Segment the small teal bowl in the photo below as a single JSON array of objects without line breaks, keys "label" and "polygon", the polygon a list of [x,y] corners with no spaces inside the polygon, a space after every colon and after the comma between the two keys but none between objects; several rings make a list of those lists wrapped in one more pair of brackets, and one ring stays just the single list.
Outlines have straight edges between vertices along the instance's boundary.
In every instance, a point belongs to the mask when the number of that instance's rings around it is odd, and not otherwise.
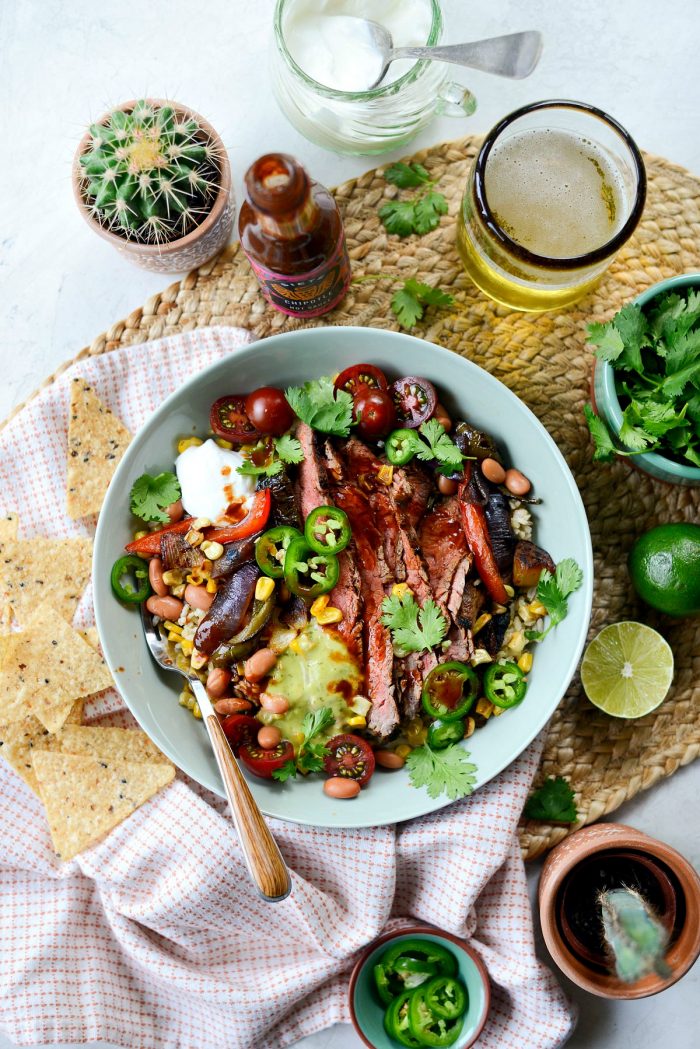
[{"label": "small teal bowl", "polygon": [[466,942],[451,934],[428,926],[416,926],[393,933],[387,933],[370,944],[353,969],[349,987],[349,1005],[352,1022],[357,1034],[368,1049],[402,1049],[400,1043],[389,1037],[384,1028],[385,1007],[378,997],[374,986],[373,969],[388,945],[417,937],[440,944],[452,952],[458,962],[458,975],[468,990],[468,1009],[464,1016],[462,1030],[450,1049],[467,1049],[475,1044],[486,1022],[490,1004],[490,985],[487,971],[481,959]]},{"label": "small teal bowl", "polygon": [[[613,366],[608,362],[596,359],[593,377],[593,392],[594,409],[604,421],[612,433],[618,436],[622,423],[622,413],[615,386],[615,374]],[[700,486],[700,468],[689,465],[683,465],[656,453],[650,452],[624,458],[627,462],[659,480],[672,484],[690,486]],[[675,276],[653,285],[632,300],[634,304],[644,307],[657,297],[673,290],[680,292],[688,288],[700,289],[700,273]]]}]

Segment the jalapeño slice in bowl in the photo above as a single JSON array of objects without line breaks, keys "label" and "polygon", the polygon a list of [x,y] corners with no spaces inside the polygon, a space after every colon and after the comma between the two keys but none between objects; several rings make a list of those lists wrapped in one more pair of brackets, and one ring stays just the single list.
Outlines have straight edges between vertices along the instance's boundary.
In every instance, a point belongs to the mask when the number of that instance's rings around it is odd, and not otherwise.
[{"label": "jalape\u00f1o slice in bowl", "polygon": [[456,661],[449,661],[436,666],[428,675],[424,683],[422,695],[422,704],[424,709],[431,717],[440,719],[444,722],[460,720],[468,713],[476,698],[479,690],[479,680],[475,671],[467,664]]},{"label": "jalape\u00f1o slice in bowl", "polygon": [[320,554],[337,553],[346,548],[351,538],[351,529],[347,515],[343,510],[334,506],[324,505],[313,509],[305,521],[305,538],[311,549]]},{"label": "jalape\u00f1o slice in bowl", "polygon": [[305,600],[313,601],[317,597],[332,590],[339,578],[339,563],[334,554],[324,554],[314,551],[303,536],[291,540],[287,550],[284,563],[284,580],[291,592]]},{"label": "jalape\u00f1o slice in bowl", "polygon": [[438,718],[431,722],[428,728],[427,739],[428,744],[431,749],[436,750],[444,749],[453,744],[460,741],[464,736],[464,723],[461,719],[457,720],[445,720]]},{"label": "jalape\u00f1o slice in bowl", "polygon": [[422,1049],[423,1044],[417,1036],[413,1035],[410,1024],[409,1013],[410,1002],[415,991],[406,991],[391,1001],[385,1013],[384,1020],[384,1026],[388,1035],[402,1046],[406,1046],[410,1049]]},{"label": "jalape\u00f1o slice in bowl", "polygon": [[451,977],[439,976],[425,984],[423,993],[428,1008],[437,1016],[446,1019],[454,1019],[463,1015],[466,1011],[468,1003],[468,998],[466,989],[460,981]]},{"label": "jalape\u00f1o slice in bowl", "polygon": [[422,1047],[435,1047],[439,1049],[452,1045],[457,1039],[462,1028],[464,1011],[450,1018],[445,1017],[434,1012],[428,1001],[428,990],[435,981],[431,981],[411,993],[408,1012],[410,1033]]},{"label": "jalape\u00f1o slice in bowl", "polygon": [[284,566],[287,550],[291,542],[302,537],[298,529],[291,526],[281,525],[268,530],[257,541],[255,547],[255,559],[261,571],[266,575],[274,579],[282,578],[284,574]]},{"label": "jalape\u00f1o slice in bowl", "polygon": [[421,446],[421,442],[412,429],[403,428],[394,431],[388,436],[385,447],[387,458],[392,465],[401,466],[405,465],[412,459]]},{"label": "jalape\u00f1o slice in bowl", "polygon": [[[152,592],[149,580],[149,567],[145,560],[134,554],[128,554],[119,558],[113,565],[110,576],[111,586],[114,594],[120,601],[130,604],[139,604],[146,600]],[[127,581],[131,578],[135,579],[135,585]]]},{"label": "jalape\u00f1o slice in bowl", "polygon": [[417,961],[437,967],[437,972],[442,975],[454,976],[457,972],[457,962],[453,953],[440,944],[431,941],[418,938],[408,938],[400,941],[387,949],[381,957],[379,962],[388,970],[398,969],[405,960]]},{"label": "jalape\u00f1o slice in bowl", "polygon": [[484,693],[487,699],[495,705],[503,709],[507,709],[515,706],[521,702],[526,692],[527,684],[522,670],[513,662],[491,664],[486,670],[484,676]]}]

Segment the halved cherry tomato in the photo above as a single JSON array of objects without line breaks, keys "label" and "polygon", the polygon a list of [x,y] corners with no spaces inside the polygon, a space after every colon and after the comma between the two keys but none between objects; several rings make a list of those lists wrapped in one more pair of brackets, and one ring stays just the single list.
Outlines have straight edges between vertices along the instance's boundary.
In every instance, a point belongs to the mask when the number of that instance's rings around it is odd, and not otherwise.
[{"label": "halved cherry tomato", "polygon": [[238,395],[226,395],[215,401],[210,410],[210,428],[216,435],[232,442],[240,444],[254,442],[261,434],[249,419],[245,407],[245,399]]},{"label": "halved cherry tomato", "polygon": [[240,747],[244,745],[255,745],[257,741],[257,736],[261,726],[260,722],[253,716],[242,714],[231,714],[221,719],[221,726],[229,742],[234,754],[238,754]]},{"label": "halved cherry tomato", "polygon": [[373,440],[384,436],[395,427],[396,415],[392,400],[388,393],[379,389],[368,389],[358,392],[354,400],[354,416],[357,422],[359,435]]},{"label": "halved cherry tomato", "polygon": [[326,745],[330,753],[324,760],[325,771],[329,777],[337,777],[356,780],[362,787],[368,782],[375,770],[375,758],[372,749],[366,741],[353,734],[341,734],[332,738]]},{"label": "halved cherry tomato", "polygon": [[286,432],[292,426],[295,416],[282,390],[269,386],[257,389],[245,398],[245,411],[252,425],[261,433],[278,436]]},{"label": "halved cherry tomato", "polygon": [[270,514],[271,504],[271,494],[269,489],[261,489],[254,494],[248,514],[239,522],[231,525],[204,529],[205,538],[209,541],[225,544],[244,538],[264,529]]},{"label": "halved cherry tomato", "polygon": [[240,759],[249,771],[261,778],[272,778],[272,773],[287,763],[294,760],[294,748],[288,740],[282,740],[275,748],[266,750],[255,743],[241,745],[239,753]]},{"label": "halved cherry tomato", "polygon": [[161,537],[167,533],[178,534],[186,533],[191,528],[192,517],[187,517],[175,523],[167,525],[157,531],[151,532],[144,536],[127,544],[124,548],[130,553],[134,553],[140,556],[161,555]]},{"label": "halved cherry tomato", "polygon": [[426,379],[414,376],[407,376],[393,383],[389,391],[393,401],[399,425],[411,429],[417,428],[434,414],[437,404],[437,393],[432,383]]},{"label": "halved cherry tomato", "polygon": [[377,367],[370,364],[359,364],[347,368],[340,373],[335,380],[334,385],[337,390],[343,390],[356,397],[367,389],[387,390],[388,382],[382,371]]}]

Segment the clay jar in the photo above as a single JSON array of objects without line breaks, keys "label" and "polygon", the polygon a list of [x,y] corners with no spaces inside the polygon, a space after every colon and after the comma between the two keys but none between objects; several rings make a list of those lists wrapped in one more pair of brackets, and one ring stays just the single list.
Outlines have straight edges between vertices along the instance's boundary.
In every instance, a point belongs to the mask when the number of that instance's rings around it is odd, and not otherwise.
[{"label": "clay jar", "polygon": [[[603,823],[577,831],[554,849],[544,863],[539,886],[539,907],[543,936],[554,961],[573,982],[589,992],[605,998],[634,999],[656,994],[678,981],[691,967],[700,953],[700,878],[690,863],[673,848],[633,828],[620,824]],[[585,917],[575,909],[583,887],[596,879],[601,868],[611,871],[634,871],[635,885],[649,900],[658,916],[669,930],[670,940],[666,961],[671,971],[669,976],[649,975],[633,984],[624,983],[612,973],[610,960],[589,934]]]}]

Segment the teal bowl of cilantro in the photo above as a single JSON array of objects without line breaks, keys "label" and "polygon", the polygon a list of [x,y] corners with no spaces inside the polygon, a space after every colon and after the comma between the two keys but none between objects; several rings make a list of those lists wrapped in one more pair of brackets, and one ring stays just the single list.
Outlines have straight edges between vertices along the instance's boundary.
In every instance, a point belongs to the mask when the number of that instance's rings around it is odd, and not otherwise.
[{"label": "teal bowl of cilantro", "polygon": [[621,457],[653,477],[668,483],[690,486],[700,486],[700,274],[685,274],[665,280],[647,289],[624,307],[606,324],[591,324],[588,328],[589,344],[595,347],[596,358],[593,382],[593,404],[585,407],[586,418],[595,444],[594,460],[605,462]]},{"label": "teal bowl of cilantro", "polygon": [[386,934],[370,944],[353,969],[349,987],[349,1004],[352,1023],[363,1044],[371,1049],[394,1049],[406,1046],[412,1049],[451,1047],[455,1049],[467,1049],[477,1041],[486,1022],[490,1004],[490,987],[488,974],[481,959],[466,942],[451,934],[428,926],[416,926]]}]

